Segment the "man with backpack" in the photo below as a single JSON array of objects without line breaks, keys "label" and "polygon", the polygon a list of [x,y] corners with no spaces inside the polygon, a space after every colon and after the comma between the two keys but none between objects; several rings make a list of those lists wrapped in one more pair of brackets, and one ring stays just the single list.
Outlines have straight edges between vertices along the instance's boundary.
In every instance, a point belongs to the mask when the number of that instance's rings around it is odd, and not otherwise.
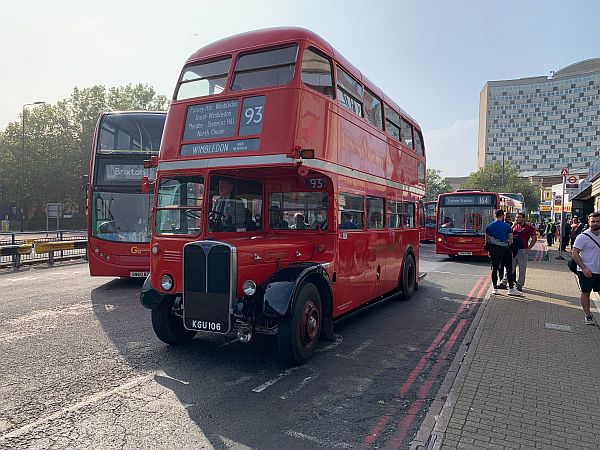
[{"label": "man with backpack", "polygon": [[506,271],[509,286],[508,295],[520,296],[524,295],[519,291],[514,288],[514,274],[512,268],[512,256],[510,248],[513,238],[512,230],[510,225],[504,221],[504,210],[497,210],[495,213],[496,220],[488,225],[486,229],[485,244],[485,248],[489,253],[492,264],[492,272],[493,294],[498,294],[498,268],[502,262]]},{"label": "man with backpack", "polygon": [[573,259],[577,264],[577,272],[581,293],[580,298],[585,317],[585,323],[594,326],[595,322],[590,310],[590,297],[591,291],[600,292],[600,212],[595,212],[588,215],[589,228],[576,237],[573,247]]}]

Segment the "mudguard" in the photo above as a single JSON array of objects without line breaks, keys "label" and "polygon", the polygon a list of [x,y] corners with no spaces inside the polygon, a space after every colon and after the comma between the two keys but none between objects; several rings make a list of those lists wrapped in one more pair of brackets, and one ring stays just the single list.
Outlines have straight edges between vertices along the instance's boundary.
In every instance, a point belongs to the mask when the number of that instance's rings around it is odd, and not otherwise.
[{"label": "mudguard", "polygon": [[150,284],[150,276],[147,276],[143,284],[140,295],[140,300],[143,306],[149,309],[154,309],[158,307],[167,296],[164,294],[162,294],[152,288]]},{"label": "mudguard", "polygon": [[[312,276],[320,277],[319,288],[326,284],[329,290],[330,299],[332,294],[331,284],[328,274],[320,264],[310,263],[295,264],[281,269],[273,274],[267,282],[264,289],[263,306],[263,314],[268,317],[277,318],[281,318],[290,314],[292,309],[296,294],[303,281]],[[324,303],[324,313],[327,313],[327,307]]]}]

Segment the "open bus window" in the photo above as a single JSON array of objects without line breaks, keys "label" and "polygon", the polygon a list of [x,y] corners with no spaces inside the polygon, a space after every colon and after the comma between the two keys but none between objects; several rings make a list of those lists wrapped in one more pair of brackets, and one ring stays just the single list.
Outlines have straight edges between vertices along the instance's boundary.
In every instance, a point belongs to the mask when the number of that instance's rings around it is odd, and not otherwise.
[{"label": "open bus window", "polygon": [[239,56],[236,64],[231,89],[235,91],[264,87],[284,85],[289,83],[293,78],[297,56],[298,45],[288,47],[254,53],[246,54]]},{"label": "open bus window", "polygon": [[324,230],[329,228],[329,223],[327,215],[328,207],[328,197],[327,192],[321,191],[316,192],[283,192],[271,194],[269,204],[270,228],[277,230],[315,230],[319,229]]},{"label": "open bus window", "polygon": [[224,176],[215,176],[211,178],[210,191],[210,210],[208,214],[208,230],[215,232],[234,232],[257,231],[262,229],[262,185],[257,181]]},{"label": "open bus window", "polygon": [[202,221],[202,210],[204,190],[204,177],[199,176],[163,178],[160,181],[158,193],[158,201],[156,207],[156,216],[155,231],[160,234],[191,235],[196,235],[200,233]]},{"label": "open bus window", "polygon": [[364,227],[364,218],[365,214],[364,207],[364,198],[363,196],[344,193],[339,193],[339,215],[338,220],[340,229],[349,230],[355,229],[361,231]]},{"label": "open bus window", "polygon": [[333,98],[334,93],[333,89],[332,70],[330,60],[311,49],[305,49],[302,62],[302,73],[301,75],[303,83],[310,88],[327,96]]},{"label": "open bus window", "polygon": [[186,67],[183,71],[176,95],[176,100],[182,100],[186,99],[206,96],[220,93],[224,90],[229,69],[231,62],[231,56],[224,59]]},{"label": "open bus window", "polygon": [[102,239],[115,242],[145,243],[150,242],[150,231],[149,227],[151,210],[148,197],[133,193],[98,192],[94,192],[92,199],[91,224],[92,236]]}]

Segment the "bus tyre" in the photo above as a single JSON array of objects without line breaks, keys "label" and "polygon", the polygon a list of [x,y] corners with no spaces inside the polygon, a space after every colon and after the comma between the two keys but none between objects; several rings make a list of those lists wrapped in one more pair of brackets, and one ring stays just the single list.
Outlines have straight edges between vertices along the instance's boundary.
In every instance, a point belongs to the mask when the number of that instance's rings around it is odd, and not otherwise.
[{"label": "bus tyre", "polygon": [[305,283],[301,286],[294,304],[292,314],[281,321],[278,326],[278,346],[281,357],[289,363],[293,365],[300,365],[306,363],[311,357],[319,341],[322,322],[322,311],[321,300],[319,291],[315,285],[311,283]]},{"label": "bus tyre", "polygon": [[413,295],[416,289],[416,266],[415,261],[412,255],[407,255],[404,260],[403,264],[401,282],[401,293],[400,298],[405,301],[410,299]]},{"label": "bus tyre", "polygon": [[197,332],[185,329],[183,325],[183,319],[174,315],[172,311],[173,305],[173,300],[165,301],[158,307],[152,310],[152,325],[155,333],[158,338],[165,343],[171,345],[178,345],[186,343],[193,339]]}]

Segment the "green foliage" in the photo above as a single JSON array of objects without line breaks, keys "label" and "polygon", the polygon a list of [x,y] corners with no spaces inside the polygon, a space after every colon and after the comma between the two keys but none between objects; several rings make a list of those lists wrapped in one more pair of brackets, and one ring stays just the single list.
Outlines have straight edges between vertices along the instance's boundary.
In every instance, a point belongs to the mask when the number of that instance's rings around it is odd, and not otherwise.
[{"label": "green foliage", "polygon": [[502,184],[502,166],[500,162],[495,161],[482,168],[478,169],[478,171],[471,173],[469,177],[461,187],[463,189],[479,189],[494,192],[510,192],[523,194],[525,201],[525,205],[528,210],[533,210],[537,209],[539,202],[539,194],[534,186],[533,186],[525,179],[520,177],[517,168],[509,162],[505,162],[504,173],[504,187]]},{"label": "green foliage", "polygon": [[437,201],[438,195],[442,193],[449,192],[452,190],[450,185],[445,179],[440,176],[440,171],[432,168],[428,168],[426,174],[426,192],[424,200],[427,201]]},{"label": "green foliage", "polygon": [[0,210],[9,206],[17,206],[23,200],[27,218],[43,215],[46,202],[60,202],[77,211],[82,219],[85,205],[85,186],[84,175],[88,174],[92,141],[97,121],[101,112],[119,110],[167,110],[169,100],[163,95],[157,95],[152,87],[141,84],[129,85],[107,89],[103,86],[95,86],[83,89],[75,88],[69,98],[58,102],[54,105],[48,104],[28,107],[25,111],[24,150],[22,146],[22,117],[8,124],[4,132],[0,132]]}]

